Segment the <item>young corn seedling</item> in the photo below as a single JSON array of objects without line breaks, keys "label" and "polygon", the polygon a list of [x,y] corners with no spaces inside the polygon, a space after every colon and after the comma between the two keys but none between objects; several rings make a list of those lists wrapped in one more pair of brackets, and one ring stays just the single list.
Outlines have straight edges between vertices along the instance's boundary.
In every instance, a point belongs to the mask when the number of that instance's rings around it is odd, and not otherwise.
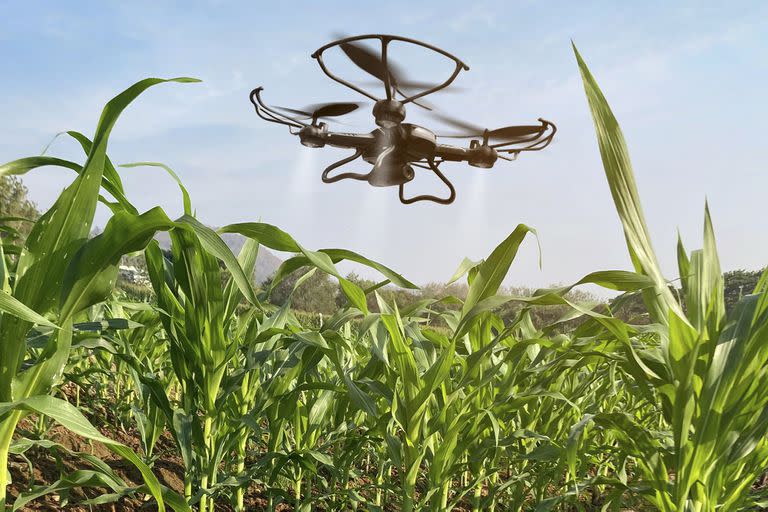
[{"label": "young corn seedling", "polygon": [[[190,219],[186,222],[193,228],[176,228],[171,231],[172,261],[166,259],[154,241],[147,249],[146,256],[150,276],[157,299],[169,344],[169,351],[175,375],[179,381],[181,409],[168,413],[172,424],[178,425],[176,438],[184,443],[182,449],[199,489],[199,507],[201,512],[207,511],[210,507],[209,488],[216,484],[227,436],[234,430],[221,414],[219,401],[223,380],[231,366],[230,362],[236,355],[237,345],[230,336],[230,327],[240,295],[237,288],[222,285],[223,279],[218,260],[205,248],[198,237],[209,237],[211,245],[222,245],[221,238]],[[237,274],[244,274],[243,269],[230,253],[229,268],[234,268]],[[192,482],[188,477],[185,483],[186,500],[191,501]],[[247,282],[244,295],[253,298],[253,292]],[[222,248],[223,255],[230,249]]]},{"label": "young corn seedling", "polygon": [[[79,434],[103,442],[113,450],[135,464],[144,477],[149,491],[158,501],[160,508],[164,509],[161,487],[151,471],[125,446],[105,438],[88,423],[73,406],[47,395],[60,378],[69,357],[74,323],[86,308],[107,298],[112,290],[120,256],[143,249],[157,230],[168,229],[172,223],[159,208],[141,214],[125,199],[119,177],[106,156],[108,137],[118,117],[125,107],[147,88],[167,80],[147,79],[137,83],[111,100],[104,109],[92,142],[84,138],[83,145],[88,155],[84,165],[46,156],[21,159],[0,166],[0,175],[25,173],[40,166],[53,165],[73,169],[78,175],[34,226],[17,261],[12,276],[6,267],[0,274],[2,278],[0,298],[0,338],[4,343],[3,360],[0,370],[0,507],[5,507],[8,478],[8,450],[16,426],[21,419],[32,412],[49,416]],[[96,207],[102,187],[115,198],[114,214],[101,235],[88,240]],[[45,347],[28,358],[27,337],[34,325],[53,328]],[[178,82],[194,81],[190,79],[174,79]]]},{"label": "young corn seedling", "polygon": [[[412,337],[418,335],[418,329],[409,324],[405,324],[396,307],[392,310],[380,301],[382,313],[380,317],[380,322],[386,330],[387,340],[386,348],[387,352],[386,383],[392,394],[390,410],[392,426],[396,428],[398,436],[385,433],[387,443],[391,456],[402,465],[401,482],[401,507],[404,512],[409,512],[415,509],[416,501],[416,483],[429,440],[428,422],[431,414],[432,395],[449,375],[454,355],[454,348],[451,344],[434,357],[430,358],[424,351],[426,340],[417,340]],[[416,362],[419,358],[421,365]]]},{"label": "young corn seedling", "polygon": [[662,511],[737,511],[748,505],[750,485],[768,464],[768,446],[765,435],[768,427],[768,348],[768,270],[764,273],[755,289],[741,299],[728,316],[725,311],[722,278],[709,211],[705,209],[703,248],[689,255],[678,244],[678,264],[683,294],[679,303],[662,276],[644,220],[625,142],[618,124],[587,66],[576,51],[577,59],[595,124],[603,165],[636,270],[650,278],[653,284],[643,296],[651,317],[659,326],[660,345],[651,347],[643,353],[646,371],[630,366],[636,380],[657,391],[663,402],[663,420],[671,431],[671,441],[664,443],[631,416],[616,414],[599,418],[600,423],[614,428],[629,453],[636,454],[636,461],[645,481],[654,490],[648,499]]}]

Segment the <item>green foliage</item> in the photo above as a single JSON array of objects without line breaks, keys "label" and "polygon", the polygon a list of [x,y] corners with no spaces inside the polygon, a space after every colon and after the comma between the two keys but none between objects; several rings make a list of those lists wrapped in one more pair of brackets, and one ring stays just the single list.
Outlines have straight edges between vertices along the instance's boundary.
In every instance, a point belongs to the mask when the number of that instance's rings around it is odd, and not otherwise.
[{"label": "green foliage", "polygon": [[28,197],[28,189],[17,176],[0,176],[0,218],[5,219],[2,224],[5,229],[0,235],[5,237],[16,235],[23,239],[29,234],[35,220],[39,217],[40,213],[35,204]]},{"label": "green foliage", "polygon": [[[17,423],[28,413],[29,403],[44,400],[60,377],[68,360],[72,341],[74,320],[90,305],[107,297],[113,285],[119,259],[122,254],[141,249],[163,220],[136,215],[135,209],[117,212],[102,235],[88,239],[103,180],[116,190],[123,188],[117,176],[105,171],[111,167],[106,156],[108,137],[122,110],[147,88],[169,80],[147,79],[134,85],[110,101],[105,107],[96,130],[93,143],[89,144],[86,161],[82,168],[74,164],[79,175],[62,193],[50,209],[35,223],[12,270],[14,277],[12,287],[9,281],[3,282],[4,293],[13,297],[13,304],[19,303],[45,317],[51,316],[61,328],[50,332],[42,349],[28,353],[27,336],[35,324],[46,324],[33,318],[17,316],[13,309],[3,306],[0,321],[0,337],[4,342],[4,357],[0,372],[0,402],[7,404],[0,417],[0,507],[5,507],[8,479],[7,464],[8,450]],[[0,167],[0,176],[26,173],[39,165],[60,164],[60,160],[41,157],[12,161]],[[156,478],[142,462],[122,447],[110,445],[112,449],[131,460],[141,470],[151,494],[157,499],[160,509],[164,510],[161,488]],[[43,413],[50,415],[50,408],[46,408]],[[192,81],[186,78],[171,81]]]},{"label": "green foliage", "polygon": [[[678,244],[679,291],[662,276],[643,217],[625,142],[615,118],[583,60],[577,55],[607,177],[635,271],[607,270],[590,273],[571,285],[535,290],[501,287],[520,246],[536,233],[521,223],[482,261],[463,260],[451,282],[419,288],[390,268],[345,249],[310,250],[276,226],[254,222],[228,225],[215,232],[194,217],[191,199],[178,176],[163,164],[141,163],[165,170],[180,186],[186,215],[171,221],[159,207],[140,213],[124,194],[119,173],[106,154],[107,138],[120,112],[141,92],[163,80],[149,79],[135,84],[107,104],[93,140],[69,131],[87,155],[85,165],[45,156],[22,159],[0,166],[0,176],[22,174],[42,165],[60,165],[78,173],[56,202],[34,225],[22,246],[16,237],[4,237],[0,252],[0,337],[4,343],[0,382],[0,506],[6,507],[9,457],[67,450],[45,436],[51,420],[84,438],[101,443],[137,468],[144,484],[130,487],[109,465],[90,454],[77,454],[90,469],[63,470],[58,480],[16,489],[15,510],[49,493],[58,493],[61,506],[73,505],[71,490],[91,486],[106,491],[80,506],[107,504],[138,494],[151,494],[162,509],[213,511],[227,504],[239,512],[248,508],[247,494],[257,488],[271,510],[473,510],[658,510],[702,512],[749,510],[762,502],[749,488],[768,462],[768,273],[721,273],[709,211],[705,207],[703,249],[688,253]],[[260,246],[291,253],[260,291],[250,283]],[[180,495],[160,485],[156,475],[168,450],[180,458],[185,480]],[[130,259],[146,265],[152,292],[116,282],[118,265]],[[139,455],[94,427],[89,416],[113,431],[136,432]],[[112,215],[103,232],[89,239],[97,200],[109,205]],[[608,305],[576,288],[587,283],[626,294]],[[343,260],[365,265],[377,279],[340,274],[336,265]],[[237,232],[248,239],[236,256],[220,235]],[[159,230],[170,233],[171,250],[163,252],[153,237]],[[35,421],[34,433],[18,427],[24,417]]]},{"label": "green foliage", "polygon": [[337,308],[337,297],[344,297],[335,283],[324,273],[315,273],[306,280],[298,289],[294,291],[297,280],[305,273],[301,270],[297,270],[288,275],[276,286],[272,287],[272,278],[263,283],[262,288],[271,289],[269,298],[272,303],[281,306],[287,303],[290,297],[292,307],[299,311],[310,312],[326,315],[332,314]]},{"label": "green foliage", "polygon": [[[709,209],[705,207],[703,248],[687,255],[680,240],[678,247],[678,263],[682,286],[681,303],[676,301],[663,279],[647,234],[622,133],[606,101],[582,59],[576,52],[595,124],[606,173],[625,232],[628,248],[638,270],[654,280],[653,292],[644,294],[645,303],[653,319],[660,324],[661,344],[642,355],[656,371],[635,373],[641,384],[656,388],[662,400],[663,421],[670,430],[671,439],[662,444],[633,417],[612,415],[605,417],[605,424],[624,437],[625,448],[636,455],[638,467],[653,490],[652,501],[659,509],[669,511],[724,511],[741,509],[749,502],[746,490],[764,469],[768,460],[768,395],[757,390],[768,389],[768,297],[765,289],[768,272],[764,272],[754,291],[737,302],[730,315],[726,315],[723,281]],[[674,480],[668,481],[670,473],[674,473]]]}]

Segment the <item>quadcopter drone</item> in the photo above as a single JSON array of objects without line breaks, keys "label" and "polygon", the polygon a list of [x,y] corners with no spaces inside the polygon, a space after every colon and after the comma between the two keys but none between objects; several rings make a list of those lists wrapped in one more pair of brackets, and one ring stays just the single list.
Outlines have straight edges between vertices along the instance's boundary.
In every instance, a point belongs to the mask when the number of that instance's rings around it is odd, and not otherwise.
[{"label": "quadcopter drone", "polygon": [[[298,135],[302,145],[315,148],[329,146],[352,149],[355,153],[328,166],[322,173],[322,182],[331,183],[346,179],[365,181],[375,187],[399,186],[399,199],[404,205],[425,200],[448,205],[456,198],[455,187],[438,168],[444,162],[465,162],[476,168],[490,168],[500,159],[512,161],[523,151],[538,151],[549,145],[556,131],[554,123],[539,118],[539,125],[511,126],[489,130],[438,113],[422,99],[451,85],[462,70],[469,70],[468,66],[455,56],[434,46],[412,39],[391,35],[374,34],[342,38],[320,48],[311,55],[329,78],[373,100],[373,115],[377,128],[369,133],[346,133],[330,131],[323,120],[348,114],[358,109],[362,103],[345,102],[316,104],[300,109],[265,105],[261,97],[262,86],[253,90],[249,95],[258,115],[264,120],[288,126],[291,134]],[[408,80],[400,68],[394,65],[388,57],[388,46],[393,41],[419,46],[440,54],[455,63],[455,68],[449,78],[442,83],[432,84]],[[337,46],[355,65],[381,82],[386,96],[381,98],[333,74],[323,60],[323,53]],[[425,195],[405,198],[404,185],[415,178],[414,167],[430,170],[448,187],[448,197]],[[406,115],[405,105],[410,103],[424,109],[439,120],[464,132],[459,134],[439,135],[421,126],[404,122]],[[369,173],[343,172],[331,175],[333,171],[360,158],[374,167]],[[459,147],[438,142],[438,137],[471,139],[468,147]],[[359,42],[367,40],[378,40],[381,52],[374,52]]]}]

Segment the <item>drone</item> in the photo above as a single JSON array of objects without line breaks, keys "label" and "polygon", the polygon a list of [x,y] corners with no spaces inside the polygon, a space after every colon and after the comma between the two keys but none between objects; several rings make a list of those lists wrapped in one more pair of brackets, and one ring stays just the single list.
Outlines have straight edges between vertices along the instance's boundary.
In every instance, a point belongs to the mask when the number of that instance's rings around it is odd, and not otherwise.
[{"label": "drone", "polygon": [[[249,98],[259,117],[267,121],[288,126],[291,134],[298,136],[302,145],[314,148],[328,146],[351,149],[354,153],[328,166],[320,176],[325,184],[347,179],[365,181],[376,187],[399,187],[399,199],[404,205],[426,200],[441,204],[451,204],[456,196],[455,188],[438,167],[445,162],[467,162],[471,167],[491,169],[498,159],[513,161],[523,151],[538,151],[550,145],[556,131],[555,124],[540,118],[539,124],[511,126],[495,129],[487,129],[439,113],[422,98],[450,87],[461,71],[468,71],[469,67],[457,57],[432,45],[409,38],[391,35],[371,34],[342,38],[321,47],[311,55],[327,77],[374,101],[372,112],[377,127],[369,133],[349,133],[330,131],[326,122],[357,110],[364,103],[350,102],[322,103],[298,109],[266,105],[261,96],[264,87],[258,87],[251,91]],[[387,54],[392,41],[421,47],[441,55],[456,64],[452,73],[444,82],[434,84],[409,80]],[[375,78],[384,87],[385,97],[377,96],[331,72],[322,57],[330,48],[338,48],[353,64]],[[442,197],[431,195],[405,196],[405,185],[416,177],[414,168],[432,171],[447,187],[449,193]],[[405,122],[407,104],[419,107],[440,121],[463,131],[457,134],[439,135],[422,126]],[[369,173],[333,172],[359,158],[373,166]],[[439,138],[471,139],[467,148],[438,142]],[[363,42],[372,41],[381,49],[376,52]]]}]

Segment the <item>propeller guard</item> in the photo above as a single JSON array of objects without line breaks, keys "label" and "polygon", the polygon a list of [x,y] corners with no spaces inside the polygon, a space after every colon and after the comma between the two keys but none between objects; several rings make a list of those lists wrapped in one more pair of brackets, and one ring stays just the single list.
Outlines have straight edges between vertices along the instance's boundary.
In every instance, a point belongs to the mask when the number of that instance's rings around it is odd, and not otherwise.
[{"label": "propeller guard", "polygon": [[[538,151],[547,147],[552,141],[557,129],[553,123],[539,118],[541,126],[533,125],[510,126],[491,130],[482,128],[438,114],[437,118],[468,131],[466,135],[443,135],[447,138],[472,139],[468,147],[445,144],[438,140],[441,136],[421,126],[405,122],[406,104],[411,103],[431,111],[432,107],[415,100],[449,87],[462,70],[469,70],[469,66],[453,55],[439,48],[413,39],[393,35],[371,34],[343,38],[321,47],[311,55],[328,77],[374,101],[373,115],[378,127],[369,133],[348,133],[332,131],[318,118],[339,116],[357,109],[359,103],[333,103],[313,105],[299,110],[265,105],[261,97],[262,86],[252,90],[249,98],[258,116],[269,122],[288,126],[291,134],[297,135],[303,145],[316,148],[325,146],[354,149],[354,153],[326,167],[322,174],[323,183],[332,183],[346,179],[365,181],[376,187],[399,187],[399,200],[404,204],[427,201],[443,204],[451,204],[456,198],[455,188],[438,167],[443,162],[466,162],[471,166],[479,168],[492,168],[498,159],[512,161],[522,152]],[[441,84],[408,81],[395,65],[387,65],[387,52],[392,41],[402,42],[425,48],[450,59],[456,65],[451,75]],[[326,66],[322,56],[328,49],[340,46],[341,51],[359,68],[381,81],[385,89],[385,97],[380,97],[333,74]],[[405,197],[405,185],[414,179],[416,168],[432,171],[448,189],[448,195],[443,197],[427,194]],[[361,157],[374,168],[368,173],[343,172],[331,175],[333,171]],[[380,55],[368,47],[350,43],[374,39],[380,43]],[[285,111],[304,116],[299,119],[289,116]],[[408,96],[406,90],[423,89]],[[300,119],[311,119],[309,124]]]},{"label": "propeller guard", "polygon": [[[384,99],[394,100],[395,85],[391,80],[387,60],[388,46],[391,41],[399,41],[423,47],[446,57],[455,62],[455,69],[449,78],[444,82],[426,90],[401,99],[400,103],[405,104],[448,87],[456,78],[460,72],[469,70],[469,66],[455,56],[441,49],[414,39],[394,35],[376,34],[371,34],[344,38],[325,45],[314,52],[311,57],[317,60],[320,67],[327,76],[337,82],[367,97],[376,102]],[[381,98],[337,76],[328,70],[323,60],[323,53],[329,49],[347,43],[372,39],[380,40],[381,47],[381,60],[387,72],[385,76],[384,84],[386,94],[385,98]]]}]

